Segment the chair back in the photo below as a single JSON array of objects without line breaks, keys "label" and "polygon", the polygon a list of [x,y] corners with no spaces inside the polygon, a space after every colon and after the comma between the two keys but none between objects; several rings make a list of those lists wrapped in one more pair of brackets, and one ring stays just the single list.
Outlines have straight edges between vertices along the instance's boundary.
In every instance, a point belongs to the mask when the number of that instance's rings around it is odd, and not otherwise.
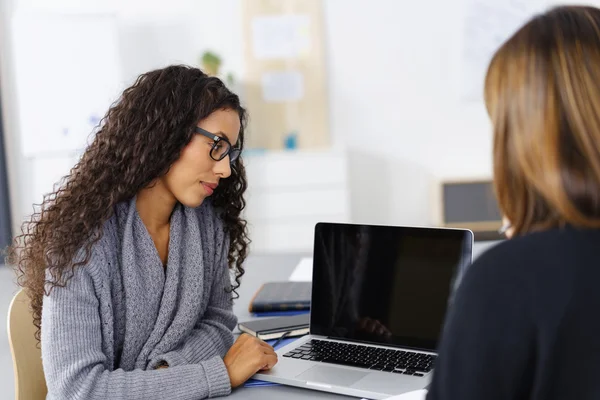
[{"label": "chair back", "polygon": [[13,363],[15,380],[15,400],[42,400],[46,398],[47,390],[45,378],[43,370],[40,346],[34,336],[36,329],[33,323],[33,318],[30,309],[30,302],[28,297],[24,291],[20,290],[13,299],[10,305],[8,315],[8,337],[13,359]]}]

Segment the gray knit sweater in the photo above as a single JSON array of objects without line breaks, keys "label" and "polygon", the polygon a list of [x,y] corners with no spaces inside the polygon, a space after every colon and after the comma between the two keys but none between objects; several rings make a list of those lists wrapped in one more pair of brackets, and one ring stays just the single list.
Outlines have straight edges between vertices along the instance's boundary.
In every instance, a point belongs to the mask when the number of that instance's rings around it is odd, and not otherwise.
[{"label": "gray knit sweater", "polygon": [[[90,263],[77,269],[65,288],[55,288],[44,298],[42,317],[42,358],[48,389],[48,399],[201,399],[229,394],[231,390],[229,378],[222,359],[234,341],[232,331],[237,321],[232,310],[231,294],[224,289],[230,285],[227,257],[229,242],[223,231],[222,223],[207,200],[197,210],[178,205],[171,216],[169,251],[166,272],[151,238],[139,216],[134,199],[116,206],[115,215],[103,226],[103,238],[94,245]],[[161,360],[170,364],[167,369],[154,369]]]}]

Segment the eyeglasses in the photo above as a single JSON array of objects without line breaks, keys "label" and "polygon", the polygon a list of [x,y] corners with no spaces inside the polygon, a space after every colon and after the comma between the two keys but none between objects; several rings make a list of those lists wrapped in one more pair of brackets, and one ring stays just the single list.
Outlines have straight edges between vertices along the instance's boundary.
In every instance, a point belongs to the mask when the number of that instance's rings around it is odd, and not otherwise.
[{"label": "eyeglasses", "polygon": [[216,161],[220,161],[229,155],[230,163],[234,163],[239,157],[241,153],[241,149],[239,148],[233,147],[229,140],[223,137],[216,135],[201,128],[195,127],[195,132],[209,138],[213,140],[214,142],[210,151],[210,155],[212,159]]}]

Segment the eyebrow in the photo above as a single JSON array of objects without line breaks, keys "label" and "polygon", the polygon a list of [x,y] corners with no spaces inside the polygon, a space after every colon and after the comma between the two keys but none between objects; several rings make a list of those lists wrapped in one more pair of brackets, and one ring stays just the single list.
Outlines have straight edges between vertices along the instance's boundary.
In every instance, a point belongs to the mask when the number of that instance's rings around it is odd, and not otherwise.
[{"label": "eyebrow", "polygon": [[222,136],[226,139],[228,140],[232,147],[237,148],[238,148],[238,144],[236,141],[235,143],[231,141],[231,140],[226,133],[222,132],[223,131],[219,131],[213,134],[216,134],[214,135]]},{"label": "eyebrow", "polygon": [[221,131],[219,131],[214,134],[216,135],[221,136],[228,140],[230,143],[231,141],[227,134]]},{"label": "eyebrow", "polygon": [[237,140],[236,143],[232,143],[231,139],[229,137],[225,132],[221,131],[216,132],[212,132],[198,126],[196,126],[196,129],[199,130],[203,131],[209,134],[218,136],[225,139],[231,143],[231,145],[235,147],[237,144]]}]

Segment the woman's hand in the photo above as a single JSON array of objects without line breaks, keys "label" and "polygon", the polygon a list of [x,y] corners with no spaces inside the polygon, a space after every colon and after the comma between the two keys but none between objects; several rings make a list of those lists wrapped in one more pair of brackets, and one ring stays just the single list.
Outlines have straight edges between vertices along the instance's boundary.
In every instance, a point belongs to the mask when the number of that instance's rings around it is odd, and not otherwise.
[{"label": "woman's hand", "polygon": [[383,338],[387,340],[391,338],[392,334],[390,330],[378,320],[367,317],[363,317],[358,324],[358,328],[359,330],[375,336]]},{"label": "woman's hand", "polygon": [[169,366],[167,362],[163,360],[164,361],[160,361],[155,367],[155,369],[164,369],[169,367]]},{"label": "woman's hand", "polygon": [[258,371],[271,369],[277,362],[277,356],[273,348],[263,341],[247,334],[241,334],[224,357],[224,362],[228,372],[232,388],[239,386],[242,384]]}]

